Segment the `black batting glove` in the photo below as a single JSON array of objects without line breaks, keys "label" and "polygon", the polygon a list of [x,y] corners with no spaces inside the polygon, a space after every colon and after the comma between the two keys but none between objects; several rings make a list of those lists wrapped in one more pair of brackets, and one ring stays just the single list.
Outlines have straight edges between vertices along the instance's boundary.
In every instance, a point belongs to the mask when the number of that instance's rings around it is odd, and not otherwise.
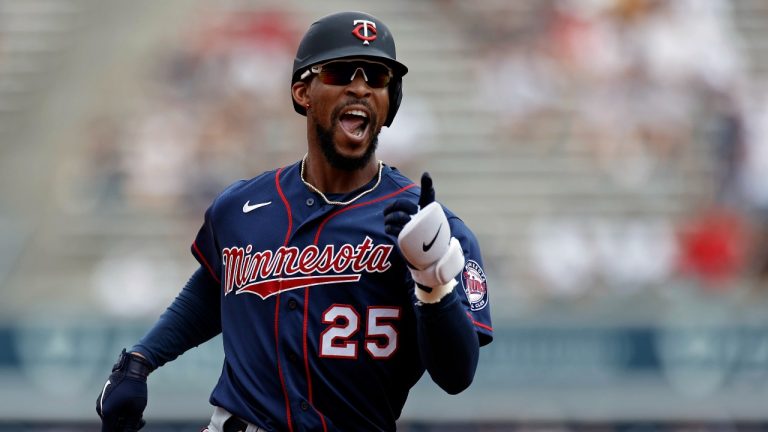
[{"label": "black batting glove", "polygon": [[402,198],[397,199],[385,208],[384,212],[385,232],[390,235],[396,240],[403,228],[419,210],[435,200],[435,191],[433,187],[432,180],[428,172],[422,173],[421,184],[421,192],[418,205],[412,202]]},{"label": "black batting glove", "polygon": [[102,432],[134,432],[140,430],[145,424],[143,418],[143,412],[147,404],[147,376],[152,371],[152,367],[148,361],[136,355],[128,354],[124,348],[110,375],[96,401],[96,410],[102,421]]},{"label": "black batting glove", "polygon": [[423,209],[425,207],[429,204],[435,201],[435,192],[432,179],[428,172],[423,172],[421,180],[421,190],[419,202],[419,207]]}]

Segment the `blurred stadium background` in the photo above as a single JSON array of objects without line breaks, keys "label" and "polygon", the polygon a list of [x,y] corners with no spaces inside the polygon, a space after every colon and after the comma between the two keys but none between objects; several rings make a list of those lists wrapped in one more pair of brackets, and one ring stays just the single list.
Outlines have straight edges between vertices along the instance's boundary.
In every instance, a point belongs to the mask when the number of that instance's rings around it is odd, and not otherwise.
[{"label": "blurred stadium background", "polygon": [[[312,19],[340,9],[365,10],[385,20],[396,35],[399,56],[411,71],[405,79],[405,100],[392,130],[382,132],[380,157],[414,178],[425,168],[435,176],[439,198],[473,227],[483,245],[492,303],[496,341],[483,351],[475,384],[461,396],[446,397],[426,378],[414,390],[400,422],[403,431],[612,430],[638,431],[761,430],[768,428],[768,223],[768,2],[762,0],[435,0],[346,1],[253,0],[199,1],[0,0],[0,431],[97,431],[95,399],[120,349],[136,341],[172,299],[196,265],[188,250],[209,200],[228,183],[298,159],[304,153],[303,119],[293,113],[288,93],[291,62],[297,42]],[[149,431],[198,430],[209,418],[208,396],[221,366],[218,338],[157,371],[150,380]]]}]

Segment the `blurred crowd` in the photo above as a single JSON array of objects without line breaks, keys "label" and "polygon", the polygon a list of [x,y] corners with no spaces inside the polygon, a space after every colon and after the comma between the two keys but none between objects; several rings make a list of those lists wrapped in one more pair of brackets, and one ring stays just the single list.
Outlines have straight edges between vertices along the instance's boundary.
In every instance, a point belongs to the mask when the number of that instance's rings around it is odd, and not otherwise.
[{"label": "blurred crowd", "polygon": [[234,180],[251,177],[301,146],[302,131],[286,121],[293,118],[290,104],[283,102],[289,98],[290,69],[298,36],[288,10],[217,9],[213,8],[189,25],[181,43],[164,48],[154,59],[142,85],[144,94],[138,95],[130,108],[105,113],[94,119],[90,133],[89,166],[94,167],[91,178],[84,179],[83,186],[99,190],[86,189],[85,194],[95,198],[103,209],[105,203],[148,211],[175,209],[199,214],[215,195]]},{"label": "blurred crowd", "polygon": [[[750,72],[750,60],[741,34],[736,28],[732,3],[726,0],[571,0],[462,2],[458,0],[432,0],[436,11],[453,23],[476,48],[471,66],[477,91],[476,110],[491,114],[502,146],[542,146],[537,134],[544,130],[567,130],[561,137],[568,150],[584,156],[597,174],[631,192],[647,192],[664,173],[710,172],[711,176],[687,180],[705,191],[691,200],[682,214],[657,214],[632,208],[617,216],[549,214],[537,216],[528,230],[524,248],[529,260],[530,289],[548,296],[574,298],[601,289],[630,293],[651,287],[662,287],[675,277],[693,281],[709,291],[727,291],[745,280],[768,279],[765,214],[768,209],[768,149],[768,92]],[[128,116],[107,114],[95,119],[90,134],[88,172],[83,176],[82,193],[97,203],[151,211],[178,210],[196,217],[225,185],[295,159],[304,150],[303,125],[287,103],[291,63],[300,32],[288,6],[269,9],[231,9],[207,13],[200,21],[190,25],[188,38],[159,55],[138,108]],[[389,145],[380,147],[385,161],[408,169],[415,150],[434,151],[435,132],[440,126],[433,102],[412,91],[405,99],[395,128],[382,132]]]},{"label": "blurred crowd", "polygon": [[[681,197],[683,210],[673,215],[643,210],[641,205],[630,205],[617,217],[596,214],[587,216],[547,215],[536,219],[529,231],[527,251],[532,263],[529,271],[544,295],[575,297],[596,292],[631,292],[650,287],[665,288],[676,279],[710,291],[723,292],[764,280],[766,275],[766,220],[768,181],[764,173],[768,159],[768,96],[761,77],[753,75],[744,35],[737,29],[735,3],[725,0],[552,0],[537,2],[490,1],[479,5],[450,0],[441,0],[441,8],[462,23],[466,36],[482,49],[482,59],[474,65],[479,89],[476,107],[496,117],[497,135],[507,146],[550,146],[553,135],[566,150],[592,165],[595,174],[631,193],[652,194],[662,183],[658,178],[683,178],[671,184],[693,193]],[[741,15],[753,13],[745,5]],[[675,196],[667,189],[657,194]],[[554,129],[565,132],[541,134]]]},{"label": "blurred crowd", "polygon": [[729,2],[725,0],[556,0],[540,2],[524,2],[497,8],[465,8],[467,13],[478,11],[477,22],[469,32],[485,50],[483,61],[477,63],[477,78],[480,86],[479,105],[497,113],[501,129],[516,138],[523,129],[556,119],[568,118],[571,139],[592,156],[596,166],[612,174],[617,182],[642,183],[653,173],[652,166],[671,162],[688,152],[687,147],[695,145],[703,122],[712,121],[719,127],[739,127],[729,123],[742,114],[744,98],[750,90],[742,42],[734,27]]}]

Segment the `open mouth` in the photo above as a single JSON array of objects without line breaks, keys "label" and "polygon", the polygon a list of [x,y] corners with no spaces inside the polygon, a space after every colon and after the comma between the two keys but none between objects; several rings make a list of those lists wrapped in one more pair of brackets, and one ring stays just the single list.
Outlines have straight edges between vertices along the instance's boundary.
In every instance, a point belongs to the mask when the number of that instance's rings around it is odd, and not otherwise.
[{"label": "open mouth", "polygon": [[362,138],[367,131],[370,120],[369,114],[365,111],[360,109],[351,109],[340,114],[340,123],[345,132],[355,138]]}]

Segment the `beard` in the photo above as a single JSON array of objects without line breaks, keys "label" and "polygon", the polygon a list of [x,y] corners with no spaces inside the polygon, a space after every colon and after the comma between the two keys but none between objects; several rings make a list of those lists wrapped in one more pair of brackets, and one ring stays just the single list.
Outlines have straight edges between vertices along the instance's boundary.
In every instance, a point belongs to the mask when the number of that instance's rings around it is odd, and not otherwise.
[{"label": "beard", "polygon": [[[337,151],[333,138],[337,128],[340,127],[337,121],[341,112],[346,106],[343,106],[334,110],[332,118],[334,120],[331,127],[326,129],[316,122],[316,131],[322,153],[331,166],[336,169],[349,172],[358,170],[366,166],[372,158],[378,146],[378,137],[380,130],[374,130],[371,127],[369,142],[364,154],[358,157],[348,157],[341,154]],[[370,120],[371,125],[377,124],[375,115]]]}]

